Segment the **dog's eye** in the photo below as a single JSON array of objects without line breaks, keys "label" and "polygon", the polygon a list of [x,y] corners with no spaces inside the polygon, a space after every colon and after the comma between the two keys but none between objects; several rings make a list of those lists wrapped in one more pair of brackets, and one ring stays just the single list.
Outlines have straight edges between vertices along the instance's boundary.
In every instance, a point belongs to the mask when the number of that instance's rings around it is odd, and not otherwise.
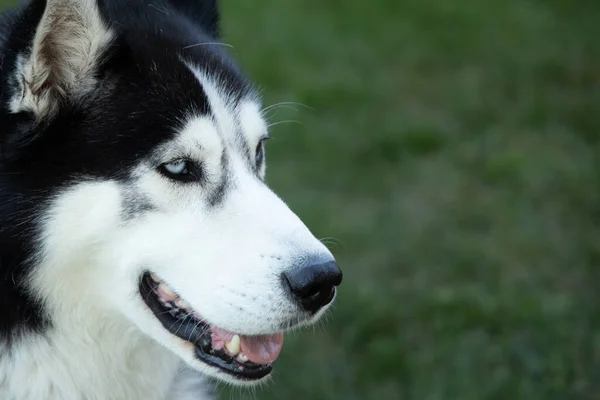
[{"label": "dog's eye", "polygon": [[262,139],[261,140],[257,146],[255,154],[255,160],[257,165],[260,165],[264,160],[264,142],[270,138],[268,137]]},{"label": "dog's eye", "polygon": [[196,170],[193,163],[189,161],[185,160],[177,160],[168,163],[162,164],[159,168],[159,172],[171,179],[182,181],[192,181],[197,179],[197,175]]},{"label": "dog's eye", "polygon": [[180,175],[186,173],[188,169],[187,162],[183,160],[179,160],[177,161],[176,161],[164,164],[164,167],[167,172],[173,175]]}]

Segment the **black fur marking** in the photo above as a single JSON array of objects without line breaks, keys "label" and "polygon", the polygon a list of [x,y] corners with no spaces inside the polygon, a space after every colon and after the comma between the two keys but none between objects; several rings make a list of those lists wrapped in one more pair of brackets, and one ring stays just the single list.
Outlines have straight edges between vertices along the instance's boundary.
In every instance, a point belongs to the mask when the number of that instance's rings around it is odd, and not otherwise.
[{"label": "black fur marking", "polygon": [[[5,340],[9,343],[26,331],[41,332],[50,326],[50,322],[37,301],[28,294],[23,285],[28,266],[25,259],[32,254],[34,229],[26,226],[21,232],[7,229],[7,225],[24,219],[21,215],[28,207],[22,204],[9,204],[3,203],[0,210],[3,216],[8,215],[8,220],[3,220],[0,228],[1,248],[2,253],[0,259],[0,340]],[[4,200],[4,196],[0,196],[0,201]],[[10,215],[15,215],[12,219]]]},{"label": "black fur marking", "polygon": [[[42,307],[26,291],[24,285],[36,262],[28,262],[40,247],[36,241],[40,221],[54,195],[61,189],[85,180],[113,180],[126,182],[133,167],[166,141],[172,139],[181,122],[192,114],[210,114],[206,96],[193,73],[181,62],[181,58],[204,70],[207,75],[215,75],[233,98],[238,99],[254,95],[251,87],[225,53],[223,46],[213,45],[190,46],[194,44],[215,42],[218,31],[218,14],[215,0],[101,0],[99,4],[104,19],[117,36],[97,71],[98,87],[87,97],[76,102],[65,102],[55,117],[43,125],[36,124],[34,116],[27,113],[11,114],[6,105],[18,92],[14,68],[18,55],[27,55],[46,4],[46,0],[32,0],[20,8],[5,15],[0,21],[0,181],[0,338],[8,338],[24,330],[43,330],[50,323]],[[149,209],[149,203],[126,200],[126,208],[130,216]],[[211,197],[211,204],[219,204],[227,193],[228,179],[224,180]]]},{"label": "black fur marking", "polygon": [[222,204],[226,197],[226,193],[231,185],[231,179],[229,171],[229,160],[226,152],[224,150],[221,155],[221,165],[222,175],[219,184],[209,197],[209,202],[210,206],[214,207]]},{"label": "black fur marking", "polygon": [[253,153],[252,148],[249,143],[247,139],[243,133],[238,131],[236,137],[236,141],[238,146],[241,150],[244,156],[252,170],[255,170],[255,163],[253,160]]}]

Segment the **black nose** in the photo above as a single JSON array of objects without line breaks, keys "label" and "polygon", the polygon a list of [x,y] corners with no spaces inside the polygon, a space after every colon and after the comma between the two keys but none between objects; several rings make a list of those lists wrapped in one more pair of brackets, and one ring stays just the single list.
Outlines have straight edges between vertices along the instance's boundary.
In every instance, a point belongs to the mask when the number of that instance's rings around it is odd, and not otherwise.
[{"label": "black nose", "polygon": [[324,262],[312,262],[295,268],[283,274],[285,282],[289,288],[292,295],[301,305],[308,312],[314,313],[331,302],[335,294],[335,287],[341,283],[342,279],[342,273],[335,261],[330,261]]}]

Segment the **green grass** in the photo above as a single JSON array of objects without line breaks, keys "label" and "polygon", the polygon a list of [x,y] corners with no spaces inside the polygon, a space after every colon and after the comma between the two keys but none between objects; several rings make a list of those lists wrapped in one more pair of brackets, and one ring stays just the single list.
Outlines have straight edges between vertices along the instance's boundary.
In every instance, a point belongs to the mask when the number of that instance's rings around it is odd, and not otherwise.
[{"label": "green grass", "polygon": [[269,142],[269,182],[319,237],[327,237],[346,275],[334,311],[322,327],[288,336],[271,384],[251,392],[222,388],[222,399],[326,399],[503,400],[600,399],[600,43],[600,3],[593,0],[375,0],[265,0],[258,2],[224,0],[224,41],[233,45],[233,54],[264,91],[267,103],[290,101],[311,106],[273,111],[272,121],[297,120],[302,123],[273,126],[274,141]]},{"label": "green grass", "polygon": [[332,247],[346,273],[335,310],[324,327],[288,338],[272,384],[255,392],[224,391],[223,398],[296,399],[449,399],[600,399],[600,177],[597,160],[600,149],[600,2],[461,0],[317,1],[265,0],[260,3],[225,1],[225,41],[235,46],[234,54],[264,90],[268,102],[296,101],[316,110],[280,111],[274,120],[297,119],[303,123],[276,126],[269,147],[269,181],[320,237],[335,237]]}]

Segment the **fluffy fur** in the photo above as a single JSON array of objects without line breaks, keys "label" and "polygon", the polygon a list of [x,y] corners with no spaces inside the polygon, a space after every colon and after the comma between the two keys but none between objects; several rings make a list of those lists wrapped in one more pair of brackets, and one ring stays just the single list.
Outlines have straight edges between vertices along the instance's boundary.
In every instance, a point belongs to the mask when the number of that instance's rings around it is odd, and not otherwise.
[{"label": "fluffy fur", "polygon": [[[218,8],[212,0],[47,0],[33,0],[5,14],[0,23],[1,90],[0,95],[0,265],[0,398],[8,400],[40,399],[209,399],[212,393],[203,376],[207,375],[238,384],[238,380],[196,359],[191,345],[166,331],[138,293],[140,278],[145,271],[153,271],[177,290],[205,320],[224,329],[246,335],[267,334],[316,321],[328,307],[311,314],[297,305],[282,282],[282,275],[312,260],[330,261],[334,258],[290,209],[264,183],[265,165],[258,149],[268,134],[257,93],[218,44]],[[179,160],[189,162],[194,181],[170,179],[161,168]]]}]

